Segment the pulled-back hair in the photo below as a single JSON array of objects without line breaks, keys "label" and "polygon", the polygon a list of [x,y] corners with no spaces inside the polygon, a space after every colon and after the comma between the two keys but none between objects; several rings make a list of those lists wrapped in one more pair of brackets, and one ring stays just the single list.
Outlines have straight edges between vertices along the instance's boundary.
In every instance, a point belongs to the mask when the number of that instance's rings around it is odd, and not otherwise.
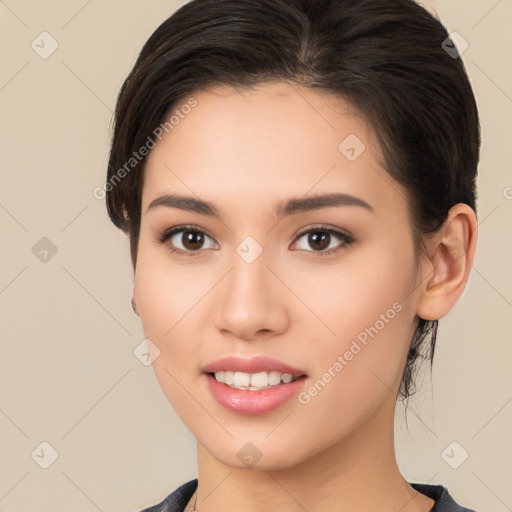
[{"label": "pulled-back hair", "polygon": [[[157,127],[164,123],[173,107],[193,93],[218,84],[244,88],[268,81],[283,81],[334,94],[348,101],[372,127],[382,152],[386,171],[406,189],[416,250],[422,250],[423,236],[437,231],[443,224],[451,207],[458,203],[465,203],[475,210],[475,184],[480,143],[480,134],[477,107],[463,63],[456,53],[445,51],[448,33],[440,21],[413,0],[194,0],[183,6],[159,26],[146,42],[122,87],[116,104],[114,129],[105,189],[108,212],[113,223],[129,235],[132,262],[135,270],[141,217],[141,201],[145,158],[139,158],[129,169],[126,164],[141,147],[147,146]],[[411,344],[400,388],[400,396],[406,400],[415,390],[413,376],[422,357],[433,359],[438,322],[419,319]]]}]

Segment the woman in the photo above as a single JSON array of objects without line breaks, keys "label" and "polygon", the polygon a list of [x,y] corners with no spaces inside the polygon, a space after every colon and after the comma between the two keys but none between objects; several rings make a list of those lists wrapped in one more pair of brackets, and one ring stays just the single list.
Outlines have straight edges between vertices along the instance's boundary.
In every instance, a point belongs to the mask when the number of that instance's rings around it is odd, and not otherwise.
[{"label": "woman", "polygon": [[442,485],[409,484],[400,473],[394,453],[393,422],[397,397],[406,400],[413,392],[415,370],[425,350],[432,361],[438,320],[449,312],[461,296],[470,273],[476,245],[475,184],[480,141],[477,107],[464,68],[443,25],[412,0],[193,0],[175,13],[150,36],[119,94],[106,188],[109,217],[130,236],[134,278],[133,308],[141,318],[154,370],[168,400],[198,441],[198,479],[188,482],[147,511],[374,510],[381,512],[466,512]]}]

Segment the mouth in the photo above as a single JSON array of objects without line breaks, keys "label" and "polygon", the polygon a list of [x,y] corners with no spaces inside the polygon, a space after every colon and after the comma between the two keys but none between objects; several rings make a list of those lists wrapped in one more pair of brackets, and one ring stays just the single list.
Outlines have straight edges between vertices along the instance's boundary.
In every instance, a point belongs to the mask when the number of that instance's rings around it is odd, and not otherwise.
[{"label": "mouth", "polygon": [[306,375],[293,375],[290,373],[282,373],[278,371],[251,373],[228,371],[220,371],[208,373],[219,382],[233,389],[256,391],[258,390],[271,388],[292,382]]},{"label": "mouth", "polygon": [[279,407],[293,397],[302,388],[307,377],[305,372],[274,359],[263,357],[257,357],[246,359],[235,356],[231,356],[217,361],[203,368],[203,371],[207,378],[209,388],[214,398],[223,406],[233,412],[249,415],[263,414]]}]

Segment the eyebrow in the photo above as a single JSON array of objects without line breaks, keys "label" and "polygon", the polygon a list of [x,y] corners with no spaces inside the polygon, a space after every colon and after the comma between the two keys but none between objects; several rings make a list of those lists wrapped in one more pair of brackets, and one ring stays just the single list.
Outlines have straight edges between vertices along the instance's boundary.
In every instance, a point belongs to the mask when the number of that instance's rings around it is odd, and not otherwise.
[{"label": "eyebrow", "polygon": [[[277,218],[281,218],[287,216],[299,213],[308,212],[331,207],[350,206],[357,206],[375,212],[371,205],[359,198],[345,193],[330,193],[320,195],[298,198],[292,198],[284,202],[278,204],[275,211]],[[180,209],[196,213],[207,216],[212,216],[220,217],[219,212],[212,203],[192,197],[173,194],[165,194],[153,200],[147,208],[147,212],[161,206]]]}]

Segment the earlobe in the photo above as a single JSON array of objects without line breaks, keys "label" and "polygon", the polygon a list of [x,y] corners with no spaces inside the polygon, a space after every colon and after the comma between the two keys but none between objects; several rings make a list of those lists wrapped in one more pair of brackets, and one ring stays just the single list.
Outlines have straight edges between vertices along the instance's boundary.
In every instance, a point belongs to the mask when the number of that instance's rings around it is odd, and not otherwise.
[{"label": "earlobe", "polygon": [[451,208],[445,222],[439,231],[430,241],[428,261],[423,266],[425,274],[422,278],[421,292],[416,312],[419,317],[426,320],[437,320],[444,316],[452,309],[462,293],[468,280],[475,252],[477,235],[477,223],[474,211],[467,205],[460,203]]},{"label": "earlobe", "polygon": [[136,304],[134,297],[132,297],[131,302],[132,308],[134,312],[137,316],[140,316],[137,309]]}]

